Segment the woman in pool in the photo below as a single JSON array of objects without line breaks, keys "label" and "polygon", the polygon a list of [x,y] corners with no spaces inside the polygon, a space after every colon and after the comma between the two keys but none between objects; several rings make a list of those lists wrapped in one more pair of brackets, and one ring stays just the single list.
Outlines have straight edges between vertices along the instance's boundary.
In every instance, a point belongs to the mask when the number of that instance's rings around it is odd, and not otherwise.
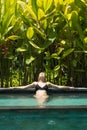
[{"label": "woman in pool", "polygon": [[21,87],[20,88],[26,89],[30,87],[35,87],[36,93],[34,96],[37,100],[38,98],[39,103],[42,104],[44,103],[49,96],[48,96],[47,92],[49,87],[63,88],[70,88],[71,90],[72,87],[63,86],[59,86],[51,83],[50,82],[46,82],[46,80],[45,73],[43,72],[41,72],[38,77],[38,81],[36,82],[34,82],[28,85]]}]

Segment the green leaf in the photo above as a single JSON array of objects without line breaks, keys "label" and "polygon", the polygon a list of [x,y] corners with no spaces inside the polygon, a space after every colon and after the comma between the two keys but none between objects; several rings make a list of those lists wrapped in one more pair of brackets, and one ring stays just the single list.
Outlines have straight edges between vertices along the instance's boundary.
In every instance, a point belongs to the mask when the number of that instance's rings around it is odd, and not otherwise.
[{"label": "green leaf", "polygon": [[55,38],[51,39],[49,41],[49,39],[44,42],[46,43],[42,44],[42,48],[45,49],[47,48],[54,42]]},{"label": "green leaf", "polygon": [[71,15],[71,19],[72,25],[75,29],[78,23],[78,12],[76,11],[72,11]]},{"label": "green leaf", "polygon": [[39,20],[44,17],[45,17],[45,14],[43,10],[39,8],[38,11],[38,20]]},{"label": "green leaf", "polygon": [[37,1],[37,6],[41,8],[43,4],[43,0],[37,0],[36,3]]},{"label": "green leaf", "polygon": [[3,19],[1,19],[2,21],[2,27],[1,32],[3,35],[7,34],[5,33],[9,31],[7,31],[9,26],[11,26],[11,24],[12,20],[15,15],[15,1],[13,0],[11,1],[9,0],[4,2],[3,0],[2,9],[2,14],[3,14],[1,18]]},{"label": "green leaf", "polygon": [[34,34],[34,30],[33,27],[29,27],[27,30],[27,38],[30,39],[32,38]]},{"label": "green leaf", "polygon": [[7,31],[8,33],[7,29],[8,31],[8,27],[9,27],[11,22],[13,18],[13,14],[11,14],[7,13],[6,16],[5,15],[2,23],[2,28],[1,32],[4,36],[6,33]]},{"label": "green leaf", "polygon": [[74,51],[77,53],[86,53],[87,55],[87,51],[85,50],[81,51]]},{"label": "green leaf", "polygon": [[4,30],[3,31],[3,35],[2,36],[8,33],[10,32],[8,31],[12,31],[10,30],[14,27],[12,26],[9,27]]},{"label": "green leaf", "polygon": [[56,9],[53,9],[52,11],[48,13],[43,17],[40,19],[43,20],[48,19],[53,17],[55,15],[56,11]]},{"label": "green leaf", "polygon": [[32,41],[29,41],[30,44],[35,48],[41,50],[43,50],[43,48],[41,48]]},{"label": "green leaf", "polygon": [[55,7],[59,9],[60,10],[61,9],[61,5],[65,4],[64,3],[64,1],[62,0],[54,0],[54,3]]},{"label": "green leaf", "polygon": [[51,55],[51,59],[52,58],[59,60],[61,58],[56,54],[58,53],[54,53]]},{"label": "green leaf", "polygon": [[64,49],[60,47],[58,50],[57,55],[60,55],[63,50]]},{"label": "green leaf", "polygon": [[84,50],[83,52],[87,54],[87,51]]},{"label": "green leaf", "polygon": [[77,11],[72,11],[71,16],[71,26],[74,30],[78,31],[81,41],[83,41],[84,37],[84,35],[81,27],[79,23],[79,16]]},{"label": "green leaf", "polygon": [[10,60],[13,60],[14,58],[14,56],[13,55],[9,55],[6,57]]},{"label": "green leaf", "polygon": [[47,25],[47,20],[45,19],[46,20],[41,20],[40,23],[41,27],[45,30],[46,30],[48,26]]},{"label": "green leaf", "polygon": [[37,7],[36,0],[29,0],[30,4],[30,5],[32,8],[32,9],[36,16],[37,16]]},{"label": "green leaf", "polygon": [[34,26],[34,28],[37,34],[38,33],[45,41],[46,37],[45,34],[39,29],[38,28]]},{"label": "green leaf", "polygon": [[54,71],[58,71],[60,69],[60,65],[58,65],[54,67]]},{"label": "green leaf", "polygon": [[84,43],[87,44],[87,37],[84,38]]},{"label": "green leaf", "polygon": [[51,58],[54,58],[58,60],[60,59],[60,56],[59,56],[63,50],[63,48],[59,48],[58,52],[57,53],[53,53],[51,56]]},{"label": "green leaf", "polygon": [[26,59],[26,64],[28,65],[34,61],[35,59],[36,58],[32,56],[28,59]]},{"label": "green leaf", "polygon": [[54,0],[55,7],[57,7],[59,1],[58,0]]},{"label": "green leaf", "polygon": [[34,11],[33,12],[32,6],[29,2],[29,4],[24,3],[26,2],[18,1],[18,4],[21,5],[23,11],[30,13],[29,14],[32,18],[33,19],[36,21],[37,21],[37,16]]},{"label": "green leaf", "polygon": [[62,56],[61,58],[63,59],[64,58],[70,54],[74,51],[74,48],[72,48],[67,50],[66,50]]},{"label": "green leaf", "polygon": [[45,12],[47,12],[51,6],[53,2],[53,0],[44,0],[43,3],[44,8]]},{"label": "green leaf", "polygon": [[20,47],[15,50],[18,52],[24,52],[28,50],[26,48],[22,48]]},{"label": "green leaf", "polygon": [[8,37],[7,36],[6,41],[10,39],[11,40],[16,40],[20,38],[20,37],[16,35],[13,35]]},{"label": "green leaf", "polygon": [[86,9],[87,7],[87,2],[86,4],[85,0],[79,0],[79,3],[78,0],[75,0],[75,4],[80,8],[82,9]]}]

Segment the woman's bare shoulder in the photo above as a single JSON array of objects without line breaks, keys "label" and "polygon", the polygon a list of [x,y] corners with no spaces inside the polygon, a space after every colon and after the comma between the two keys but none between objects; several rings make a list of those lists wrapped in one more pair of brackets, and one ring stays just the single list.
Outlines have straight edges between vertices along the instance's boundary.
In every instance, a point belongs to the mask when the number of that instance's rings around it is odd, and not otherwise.
[{"label": "woman's bare shoulder", "polygon": [[50,82],[45,83],[49,86],[51,86],[53,84]]},{"label": "woman's bare shoulder", "polygon": [[35,81],[31,84],[34,85],[35,85],[35,86],[39,83]]}]

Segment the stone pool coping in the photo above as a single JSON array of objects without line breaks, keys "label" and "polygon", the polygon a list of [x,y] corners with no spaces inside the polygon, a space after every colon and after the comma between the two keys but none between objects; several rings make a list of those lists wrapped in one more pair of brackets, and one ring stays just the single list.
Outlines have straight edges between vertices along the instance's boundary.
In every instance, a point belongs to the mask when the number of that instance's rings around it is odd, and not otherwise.
[{"label": "stone pool coping", "polygon": [[[55,93],[53,94],[58,93],[87,93],[87,88],[82,88],[84,87],[81,88],[76,87],[78,88],[75,87],[70,89],[71,88],[52,88],[54,87],[48,89],[48,93]],[[22,89],[20,86],[20,88],[12,87],[13,88],[9,87],[11,88],[0,88],[0,93],[35,93],[35,88]]]},{"label": "stone pool coping", "polygon": [[0,106],[0,111],[3,110],[20,110],[18,111],[23,110],[87,110],[87,105],[84,106],[84,105],[77,106],[73,105],[71,106]]}]

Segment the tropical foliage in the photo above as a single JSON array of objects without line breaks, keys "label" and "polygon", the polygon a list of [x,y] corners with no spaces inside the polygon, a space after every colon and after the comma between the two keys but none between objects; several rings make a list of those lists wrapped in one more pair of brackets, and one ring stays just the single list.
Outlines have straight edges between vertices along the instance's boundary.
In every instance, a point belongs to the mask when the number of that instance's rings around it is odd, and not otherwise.
[{"label": "tropical foliage", "polygon": [[0,86],[5,87],[21,85],[29,83],[36,79],[38,72],[45,71],[47,76],[47,80],[63,85],[80,86],[87,86],[87,81],[86,83],[87,75],[87,19],[87,0],[26,0],[1,0],[0,7]]}]

